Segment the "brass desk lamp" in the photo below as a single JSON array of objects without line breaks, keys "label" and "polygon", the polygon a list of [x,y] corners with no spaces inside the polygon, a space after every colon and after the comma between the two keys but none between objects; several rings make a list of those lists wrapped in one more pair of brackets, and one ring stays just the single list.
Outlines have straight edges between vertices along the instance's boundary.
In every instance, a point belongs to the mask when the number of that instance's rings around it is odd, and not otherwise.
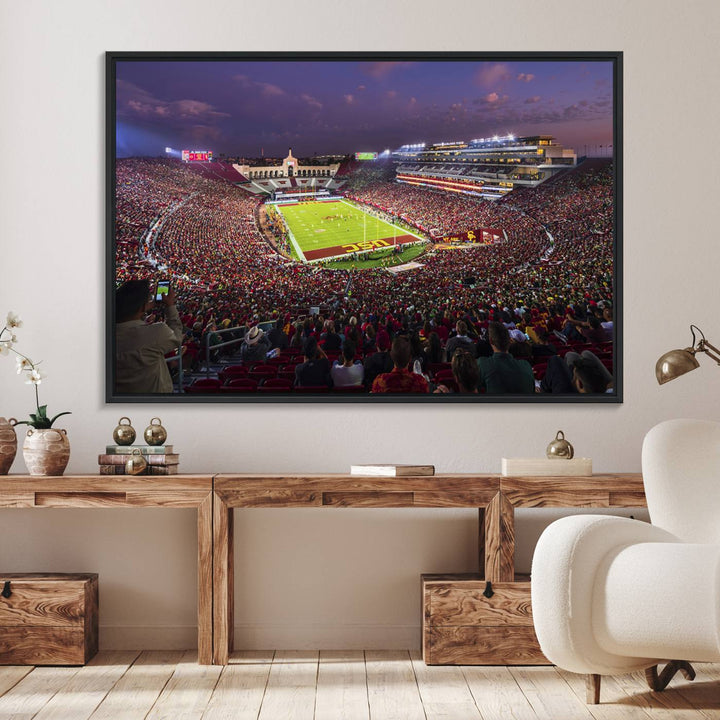
[{"label": "brass desk lamp", "polygon": [[[699,352],[704,352],[720,366],[720,351],[706,340],[704,334],[697,326],[691,325],[692,339],[692,346],[684,349],[675,349],[664,354],[658,359],[655,370],[658,383],[663,384],[699,367],[699,363],[695,356]],[[697,342],[695,330],[702,338]]]}]

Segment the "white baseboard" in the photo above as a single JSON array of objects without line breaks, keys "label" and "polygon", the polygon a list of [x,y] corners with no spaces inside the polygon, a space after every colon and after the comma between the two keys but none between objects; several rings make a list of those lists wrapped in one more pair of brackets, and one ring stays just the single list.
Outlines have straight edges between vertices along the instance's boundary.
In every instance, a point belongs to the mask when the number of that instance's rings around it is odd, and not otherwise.
[{"label": "white baseboard", "polygon": [[[311,649],[324,650],[376,649],[398,649],[419,648],[421,644],[421,629],[418,625],[398,626],[353,624],[349,625],[319,625],[248,624],[235,626],[235,647],[250,650],[263,650],[272,649],[295,650]],[[133,650],[137,649],[170,650],[192,649],[197,647],[197,628],[193,626],[100,626],[100,650]]]}]

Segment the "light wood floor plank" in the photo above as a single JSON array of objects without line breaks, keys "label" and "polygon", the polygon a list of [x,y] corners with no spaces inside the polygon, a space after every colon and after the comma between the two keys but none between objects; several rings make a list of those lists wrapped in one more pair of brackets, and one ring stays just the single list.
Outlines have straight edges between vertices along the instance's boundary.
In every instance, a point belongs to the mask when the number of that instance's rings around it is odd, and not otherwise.
[{"label": "light wood floor plank", "polygon": [[[594,705],[588,703],[587,708],[596,720],[636,720],[648,720],[649,716],[644,710],[641,701],[637,699],[635,695],[628,695],[613,676],[603,676],[601,682],[600,704]],[[585,675],[570,672],[557,668],[558,672],[581,702],[586,702],[586,688]]]},{"label": "light wood floor plank", "polygon": [[269,676],[274,652],[232,652],[230,659],[231,664],[224,668],[205,712],[202,716],[203,720],[257,720],[262,704]]},{"label": "light wood floor plank", "polygon": [[720,720],[720,663],[695,663],[697,678],[691,683],[678,675],[662,694],[649,691],[643,673],[603,678],[600,706],[586,705],[584,677],[550,667],[483,667],[425,666],[417,651],[269,652],[248,651],[232,653],[229,666],[198,666],[196,650],[186,652],[100,653],[87,667],[0,668],[0,720],[200,720],[457,720],[691,720]]},{"label": "light wood floor plank", "polygon": [[544,666],[534,667],[524,666],[522,667],[510,667],[509,670],[540,720],[558,720],[558,718],[570,718],[577,720],[592,718],[586,704],[573,693],[554,667],[550,666]]},{"label": "light wood floor plank", "polygon": [[[681,681],[676,678],[673,684],[660,693],[654,692],[648,687],[643,671],[636,673],[614,676],[614,680],[627,695],[632,696],[650,718],[657,720],[698,720],[702,717],[694,707],[675,689],[674,685],[685,683],[684,677]],[[601,691],[601,701],[604,699]]]},{"label": "light wood floor plank", "polygon": [[208,705],[223,668],[219,666],[197,665],[197,651],[193,650],[184,653],[173,674],[147,716],[148,720],[199,720]]},{"label": "light wood floor plank", "polygon": [[697,710],[703,720],[720,720],[720,664],[694,663],[693,666],[697,674],[694,681],[688,682],[680,674],[672,681],[670,687],[674,689]]},{"label": "light wood floor plank", "polygon": [[28,720],[36,715],[50,700],[53,696],[69,683],[78,671],[79,667],[36,667],[11,689],[0,698],[0,719]]},{"label": "light wood floor plank", "polygon": [[176,666],[182,660],[183,651],[147,651],[142,654],[115,685],[92,715],[90,720],[134,720],[145,717],[152,707],[172,675]]},{"label": "light wood floor plank", "polygon": [[272,664],[275,655],[275,651],[234,651],[229,654],[229,664]]},{"label": "light wood floor plank", "polygon": [[530,704],[507,667],[503,666],[464,666],[462,670],[471,692],[484,720],[537,720],[537,716]]},{"label": "light wood floor plank", "polygon": [[365,654],[370,712],[372,720],[425,720],[425,715],[410,657],[408,651],[389,651],[367,650]]},{"label": "light wood floor plank", "polygon": [[24,678],[28,673],[32,671],[32,666],[2,666],[0,669],[0,696],[4,695],[9,690]]},{"label": "light wood floor plank", "polygon": [[427,666],[422,659],[422,653],[418,650],[412,650],[410,655],[417,682],[422,703],[427,720],[481,720],[482,717],[460,667],[456,666]]},{"label": "light wood floor plank", "polygon": [[268,680],[259,720],[313,720],[314,713],[319,653],[315,651],[278,651],[275,655]]},{"label": "light wood floor plank", "polygon": [[60,691],[55,694],[36,716],[36,720],[87,720],[112,688],[130,667],[139,654],[139,651],[104,651],[99,653],[85,666],[81,668]]},{"label": "light wood floor plank", "polygon": [[364,651],[321,651],[318,674],[315,710],[315,720],[369,720],[369,711]]}]

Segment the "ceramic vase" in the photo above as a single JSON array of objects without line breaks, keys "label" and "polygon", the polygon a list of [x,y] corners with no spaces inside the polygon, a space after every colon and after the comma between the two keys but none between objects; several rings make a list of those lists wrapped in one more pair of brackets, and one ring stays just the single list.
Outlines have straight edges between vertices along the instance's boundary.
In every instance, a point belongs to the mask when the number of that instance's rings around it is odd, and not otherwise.
[{"label": "ceramic vase", "polygon": [[70,454],[70,447],[66,431],[62,429],[37,429],[29,427],[23,445],[23,456],[30,475],[37,476],[58,476],[62,475],[68,463]]},{"label": "ceramic vase", "polygon": [[7,420],[3,417],[0,417],[0,475],[6,475],[9,471],[17,452],[17,437],[13,426],[13,422]]}]

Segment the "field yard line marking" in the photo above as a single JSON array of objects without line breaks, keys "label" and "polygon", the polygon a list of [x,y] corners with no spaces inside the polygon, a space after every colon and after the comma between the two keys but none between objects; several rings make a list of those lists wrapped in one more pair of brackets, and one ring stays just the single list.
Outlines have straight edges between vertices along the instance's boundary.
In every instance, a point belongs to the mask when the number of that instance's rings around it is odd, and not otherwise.
[{"label": "field yard line marking", "polygon": [[[393,227],[400,231],[404,234],[408,234],[413,236],[424,242],[428,242],[428,240],[416,234],[416,233],[401,227],[395,224],[391,224],[381,218],[378,220],[392,228]],[[349,206],[350,207],[360,211],[367,215],[369,214],[356,205],[352,205],[352,204],[345,200],[341,200],[340,202]]]},{"label": "field yard line marking", "polygon": [[287,221],[284,217],[281,210],[278,208],[279,211],[285,221],[285,223],[290,240],[296,252],[303,262],[307,262],[304,254],[296,241]]}]

